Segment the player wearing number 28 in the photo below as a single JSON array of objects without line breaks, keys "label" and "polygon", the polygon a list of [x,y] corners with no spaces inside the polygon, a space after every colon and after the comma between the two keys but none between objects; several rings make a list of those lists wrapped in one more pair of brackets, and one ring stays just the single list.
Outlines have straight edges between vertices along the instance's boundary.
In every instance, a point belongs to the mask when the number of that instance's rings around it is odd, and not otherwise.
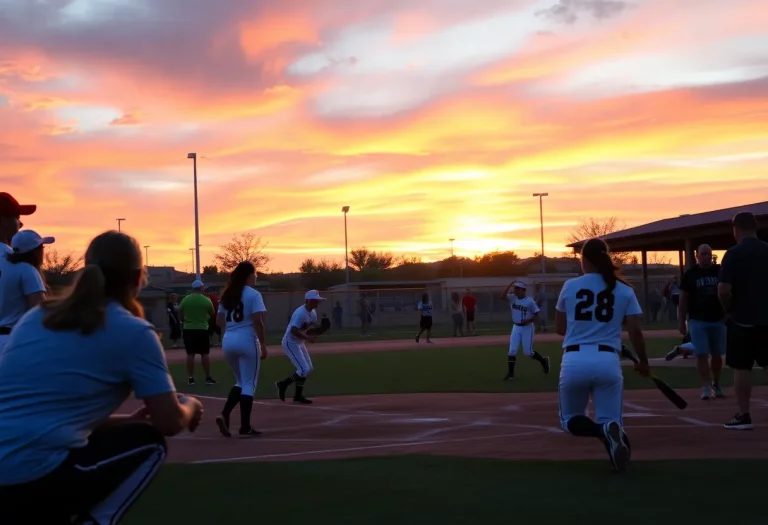
[{"label": "player wearing number 28", "polygon": [[315,342],[316,336],[307,334],[308,329],[318,322],[316,309],[319,303],[325,300],[317,290],[311,290],[305,293],[305,304],[297,308],[291,318],[282,341],[282,347],[296,369],[294,373],[282,380],[275,383],[280,399],[284,402],[288,386],[295,382],[294,403],[303,404],[313,403],[302,394],[307,377],[313,369],[312,361],[306,348],[305,342]]},{"label": "player wearing number 28", "polygon": [[[522,347],[524,355],[539,361],[545,373],[550,371],[550,358],[541,355],[533,350],[533,344],[535,332],[535,324],[540,310],[535,300],[526,295],[526,285],[521,281],[515,281],[506,287],[500,297],[509,302],[514,326],[511,333],[508,355],[508,372],[504,379],[505,381],[514,379],[516,359],[519,348]],[[513,288],[513,293],[510,293],[510,288]]]},{"label": "player wearing number 28", "polygon": [[247,437],[261,434],[251,426],[250,416],[253,404],[253,396],[256,389],[261,360],[265,359],[267,355],[263,315],[266,310],[261,294],[253,288],[256,278],[256,269],[251,262],[240,262],[230,276],[229,281],[221,297],[216,318],[217,325],[222,329],[222,346],[224,357],[235,377],[236,383],[230,392],[221,415],[215,420],[223,436],[230,437],[230,415],[235,406],[240,405],[241,420],[239,435]]},{"label": "player wearing number 28", "polygon": [[[646,377],[650,375],[643,334],[640,328],[642,312],[633,289],[617,275],[618,269],[613,262],[605,242],[599,239],[591,239],[583,245],[581,262],[584,275],[564,282],[556,307],[556,333],[566,336],[563,342],[564,351],[559,381],[559,407],[561,424],[564,431],[576,436],[597,438],[603,442],[608,452],[614,469],[622,472],[630,460],[630,447],[628,438],[623,429],[622,411],[623,399],[623,378],[620,361],[622,324],[626,322],[629,337],[640,362],[635,367],[637,372]],[[596,422],[585,415],[591,395]]]}]

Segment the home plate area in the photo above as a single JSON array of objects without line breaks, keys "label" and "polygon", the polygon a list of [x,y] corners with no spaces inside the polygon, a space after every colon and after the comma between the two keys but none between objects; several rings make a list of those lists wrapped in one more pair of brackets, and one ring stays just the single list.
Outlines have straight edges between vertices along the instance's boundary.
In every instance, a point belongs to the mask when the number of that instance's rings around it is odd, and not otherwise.
[{"label": "home plate area", "polygon": [[[264,433],[260,437],[238,438],[236,432],[240,421],[238,408],[232,414],[233,438],[225,438],[219,434],[213,420],[223,405],[224,399],[200,396],[205,406],[205,421],[194,434],[184,433],[170,440],[169,462],[212,463],[247,461],[287,461],[368,456],[416,454],[434,454],[521,460],[528,459],[605,459],[605,450],[596,440],[568,436],[559,429],[557,395],[550,393],[534,394],[418,394],[316,397],[312,406],[303,406],[277,400],[255,401],[252,419],[255,427]],[[758,426],[754,431],[735,431],[722,428],[735,412],[733,398],[711,401],[699,401],[698,390],[679,391],[690,403],[686,410],[678,410],[656,390],[625,392],[625,426],[632,444],[633,460],[699,458],[768,458],[768,442],[760,425],[768,415],[768,389],[756,389],[752,418]]]}]

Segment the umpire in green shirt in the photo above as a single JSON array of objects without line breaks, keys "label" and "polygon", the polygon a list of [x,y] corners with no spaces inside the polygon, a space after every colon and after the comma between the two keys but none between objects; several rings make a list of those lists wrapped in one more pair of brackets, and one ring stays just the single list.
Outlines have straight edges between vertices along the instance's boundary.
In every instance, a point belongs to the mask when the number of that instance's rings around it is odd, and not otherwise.
[{"label": "umpire in green shirt", "polygon": [[211,377],[210,356],[209,319],[215,315],[212,301],[203,293],[204,286],[201,280],[195,280],[192,284],[192,292],[183,299],[179,305],[179,310],[183,328],[183,340],[187,355],[188,385],[195,385],[194,377],[195,355],[199,353],[206,378],[206,384],[211,385],[218,383]]}]

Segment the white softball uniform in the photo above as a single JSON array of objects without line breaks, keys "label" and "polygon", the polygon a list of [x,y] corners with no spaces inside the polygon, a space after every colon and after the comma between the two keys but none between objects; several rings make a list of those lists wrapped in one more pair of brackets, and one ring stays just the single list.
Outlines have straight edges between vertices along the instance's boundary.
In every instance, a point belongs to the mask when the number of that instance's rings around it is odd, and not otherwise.
[{"label": "white softball uniform", "polygon": [[521,299],[513,294],[507,294],[507,300],[511,306],[512,318],[514,325],[511,333],[508,356],[516,356],[520,347],[522,347],[524,356],[531,356],[533,352],[533,343],[535,331],[535,327],[533,323],[521,326],[522,323],[533,318],[540,310],[534,299],[530,297],[526,296]]},{"label": "white softball uniform", "polygon": [[0,251],[0,333],[0,348],[2,348],[9,337],[10,330],[28,310],[27,301],[27,296],[37,293],[43,293],[47,291],[40,273],[35,267],[25,262],[12,263],[7,260],[5,255],[13,252],[7,245],[0,243],[5,248]]},{"label": "white softball uniform", "polygon": [[298,376],[305,377],[313,370],[312,362],[303,340],[296,337],[291,333],[291,328],[295,327],[302,331],[307,329],[310,325],[317,322],[317,314],[315,310],[310,311],[303,305],[296,309],[291,318],[282,341],[282,345],[285,352],[295,367]]},{"label": "white softball uniform", "polygon": [[260,347],[258,339],[253,323],[253,314],[267,312],[261,293],[247,285],[243,290],[240,301],[233,310],[226,310],[220,302],[217,313],[224,313],[226,324],[222,344],[222,348],[225,359],[232,371],[236,380],[236,385],[242,389],[242,393],[247,396],[252,396],[257,386],[260,367]]},{"label": "white softball uniform", "polygon": [[623,379],[619,356],[623,321],[626,316],[641,315],[642,311],[632,288],[619,281],[612,292],[606,291],[606,284],[600,274],[590,273],[567,281],[563,286],[556,307],[557,311],[567,314],[567,327],[563,347],[564,351],[559,381],[559,402],[561,426],[567,432],[567,421],[577,415],[585,415],[591,395],[596,419],[599,424],[615,421],[622,425]]}]

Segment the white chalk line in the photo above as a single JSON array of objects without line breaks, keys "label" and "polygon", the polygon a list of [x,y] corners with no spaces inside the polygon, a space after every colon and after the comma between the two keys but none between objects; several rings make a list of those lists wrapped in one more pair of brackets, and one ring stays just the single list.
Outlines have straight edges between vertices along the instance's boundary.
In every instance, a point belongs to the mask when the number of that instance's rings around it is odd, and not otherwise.
[{"label": "white chalk line", "polygon": [[623,405],[626,407],[639,412],[652,412],[652,409],[633,403],[624,401]]},{"label": "white chalk line", "polygon": [[442,444],[477,441],[516,437],[541,434],[541,432],[527,432],[523,433],[510,433],[491,436],[482,436],[476,437],[445,440],[434,440],[405,443],[397,443],[356,447],[350,447],[330,449],[296,452],[248,456],[235,458],[226,458],[194,461],[190,464],[200,464],[223,463],[287,457],[296,457],[310,455],[316,455],[347,452],[352,452],[392,448],[399,448],[437,444]]},{"label": "white chalk line", "polygon": [[708,422],[693,418],[687,417],[678,417],[679,420],[684,421],[692,425],[701,427],[705,427],[722,426],[717,424]]}]

